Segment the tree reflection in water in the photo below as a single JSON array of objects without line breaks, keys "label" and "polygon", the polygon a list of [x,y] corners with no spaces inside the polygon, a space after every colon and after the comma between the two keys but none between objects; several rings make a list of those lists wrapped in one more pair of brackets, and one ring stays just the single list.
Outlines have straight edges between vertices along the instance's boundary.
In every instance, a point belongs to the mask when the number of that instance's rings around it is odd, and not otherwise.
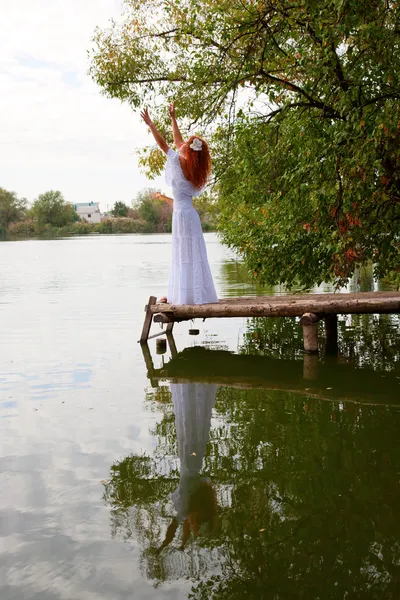
[{"label": "tree reflection in water", "polygon": [[[365,366],[375,369],[387,370],[400,369],[400,315],[358,315],[351,315],[339,316],[338,327],[339,359],[343,362],[348,362],[355,366]],[[287,359],[302,358],[303,354],[303,342],[302,331],[297,318],[253,318],[247,320],[247,326],[240,349],[242,353],[267,355],[271,357]],[[321,320],[318,326],[320,330],[320,350],[324,348],[323,322]]]},{"label": "tree reflection in water", "polygon": [[[218,390],[207,451],[202,464],[202,475],[210,477],[218,501],[218,527],[212,536],[200,527],[198,538],[192,535],[182,551],[182,523],[171,545],[159,551],[172,520],[178,514],[172,498],[185,476],[176,457],[190,460],[192,446],[182,447],[179,429],[186,428],[185,420],[176,415],[176,427],[171,404],[160,404],[163,417],[153,432],[159,443],[153,456],[130,456],[111,467],[111,480],[106,484],[104,499],[111,505],[113,535],[135,538],[142,548],[142,571],[157,584],[169,579],[190,577],[195,580],[192,598],[398,598],[400,590],[400,528],[399,485],[400,455],[398,444],[400,413],[397,408],[300,399],[289,392],[271,392],[263,390],[240,390],[223,387]],[[210,424],[210,400],[196,451],[194,472],[199,472]],[[181,388],[182,397],[192,398],[190,389],[211,398],[216,387],[205,384],[187,384]],[[157,402],[158,389],[150,402]]]},{"label": "tree reflection in water", "polygon": [[[286,389],[248,389],[197,383],[148,389],[146,401],[150,409],[159,411],[160,417],[152,433],[157,441],[153,455],[129,456],[112,466],[104,497],[112,512],[112,534],[133,539],[140,545],[142,574],[158,585],[170,579],[189,578],[194,582],[189,597],[197,600],[250,598],[255,599],[396,599],[400,597],[400,446],[400,408],[397,390],[400,383],[398,317],[382,316],[379,323],[375,317],[352,317],[353,332],[341,326],[342,355],[337,365],[322,361],[320,370],[327,369],[316,382],[304,383],[301,394]],[[279,356],[279,360],[266,359],[271,373],[262,375],[280,382],[286,364],[291,374],[301,368],[285,341],[294,335],[293,321],[253,320],[240,351],[247,355],[262,353],[261,345],[270,345],[268,356]],[[201,479],[215,491],[217,506],[216,528],[213,510],[208,510],[209,522],[192,530],[183,546],[183,524],[190,511],[190,486],[184,482],[193,475],[194,489]],[[306,387],[332,380],[338,389],[341,376],[342,392],[365,393],[365,404],[339,400],[326,382],[322,400],[310,396]],[[176,369],[187,362],[186,371],[194,381],[200,372],[201,351],[179,354]],[[174,518],[178,520],[173,539],[161,548]],[[186,490],[183,510],[175,498],[178,490]],[[231,365],[249,364],[236,356]],[[232,368],[232,380],[238,375]]]}]

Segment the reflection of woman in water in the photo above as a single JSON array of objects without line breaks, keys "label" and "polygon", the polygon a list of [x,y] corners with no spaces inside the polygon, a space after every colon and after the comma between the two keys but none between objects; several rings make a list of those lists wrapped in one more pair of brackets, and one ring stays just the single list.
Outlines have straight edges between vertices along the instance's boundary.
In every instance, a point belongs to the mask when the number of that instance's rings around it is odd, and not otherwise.
[{"label": "reflection of woman in water", "polygon": [[171,390],[174,407],[180,465],[180,479],[178,487],[174,492],[172,496],[176,514],[168,528],[165,539],[158,551],[164,549],[173,539],[180,522],[183,526],[183,533],[181,549],[183,549],[191,533],[197,536],[201,525],[206,523],[211,531],[215,530],[217,506],[215,493],[208,478],[199,476],[209,436],[212,408],[215,402],[217,389],[216,385],[196,383],[189,384],[171,384]]}]

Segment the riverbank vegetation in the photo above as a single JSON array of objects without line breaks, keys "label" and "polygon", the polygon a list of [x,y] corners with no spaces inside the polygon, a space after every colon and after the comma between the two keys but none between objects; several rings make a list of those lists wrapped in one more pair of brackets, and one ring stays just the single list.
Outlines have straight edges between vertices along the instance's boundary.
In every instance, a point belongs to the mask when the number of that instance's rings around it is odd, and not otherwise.
[{"label": "riverbank vegetation", "polygon": [[[138,233],[166,233],[171,232],[172,222],[172,205],[161,199],[167,198],[154,189],[146,189],[138,193],[130,206],[120,201],[116,202],[109,214],[104,215],[99,223],[90,223],[81,219],[76,212],[74,205],[66,201],[60,191],[50,191],[40,194],[30,207],[26,199],[18,197],[16,193],[0,188],[0,235],[10,238],[61,237],[72,235]],[[204,195],[196,201],[196,207],[199,213],[204,231],[214,230],[215,207],[210,196]]]},{"label": "riverbank vegetation", "polygon": [[[323,3],[282,0],[261,0],[253,3],[239,0],[175,0],[126,0],[123,18],[96,32],[92,54],[91,75],[107,96],[129,103],[132,107],[150,106],[158,125],[167,135],[170,128],[166,104],[175,99],[179,118],[188,133],[204,133],[212,145],[216,193],[220,212],[219,225],[224,241],[241,254],[253,276],[263,283],[311,286],[326,280],[343,286],[360,266],[373,262],[376,277],[400,274],[400,65],[399,40],[400,4],[385,0],[335,0]],[[148,173],[159,174],[163,168],[164,156],[153,147],[142,153],[140,161]]]}]

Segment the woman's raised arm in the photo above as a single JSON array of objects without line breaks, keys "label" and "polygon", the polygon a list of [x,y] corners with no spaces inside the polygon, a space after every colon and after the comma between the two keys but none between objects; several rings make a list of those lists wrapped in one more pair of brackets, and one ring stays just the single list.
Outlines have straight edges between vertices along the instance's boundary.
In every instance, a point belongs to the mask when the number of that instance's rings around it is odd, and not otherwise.
[{"label": "woman's raised arm", "polygon": [[141,116],[144,121],[149,127],[154,138],[156,142],[162,151],[166,154],[168,153],[169,147],[166,141],[163,136],[159,132],[149,116],[148,109],[146,108],[141,112]]},{"label": "woman's raised arm", "polygon": [[173,134],[174,142],[175,146],[179,149],[180,147],[184,142],[180,131],[177,123],[176,118],[174,103],[173,102],[169,105],[168,110],[171,117]]}]

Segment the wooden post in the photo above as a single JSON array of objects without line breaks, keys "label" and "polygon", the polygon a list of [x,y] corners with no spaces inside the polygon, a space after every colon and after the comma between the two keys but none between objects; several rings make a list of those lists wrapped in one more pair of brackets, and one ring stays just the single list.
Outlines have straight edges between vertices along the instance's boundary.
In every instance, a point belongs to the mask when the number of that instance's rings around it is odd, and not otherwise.
[{"label": "wooden post", "polygon": [[168,333],[172,334],[172,331],[174,326],[174,322],[172,321],[167,324],[166,331],[168,335]]},{"label": "wooden post", "polygon": [[150,309],[152,305],[156,304],[156,296],[150,296],[148,304],[145,309],[146,310],[146,314],[144,323],[141,336],[139,340],[141,344],[147,343],[147,341],[149,334],[153,318],[153,315]]},{"label": "wooden post", "polygon": [[326,338],[325,351],[328,354],[333,354],[333,355],[338,353],[338,329],[337,314],[329,314],[331,315],[326,315],[324,319],[325,323],[325,334]]},{"label": "wooden post", "polygon": [[170,348],[172,358],[174,358],[178,353],[175,342],[172,332],[168,332],[167,330],[166,336],[167,334],[167,338],[168,344]]},{"label": "wooden post", "polygon": [[153,321],[156,322],[165,324],[174,323],[174,319],[173,316],[168,315],[161,313],[157,313],[159,314],[154,314],[154,316]]},{"label": "wooden post", "polygon": [[318,355],[315,353],[311,354],[309,353],[305,353],[303,359],[303,378],[306,380],[316,380],[318,373]]},{"label": "wooden post", "polygon": [[300,324],[303,330],[304,352],[310,354],[318,354],[318,316],[313,313],[304,313],[300,320]]}]

